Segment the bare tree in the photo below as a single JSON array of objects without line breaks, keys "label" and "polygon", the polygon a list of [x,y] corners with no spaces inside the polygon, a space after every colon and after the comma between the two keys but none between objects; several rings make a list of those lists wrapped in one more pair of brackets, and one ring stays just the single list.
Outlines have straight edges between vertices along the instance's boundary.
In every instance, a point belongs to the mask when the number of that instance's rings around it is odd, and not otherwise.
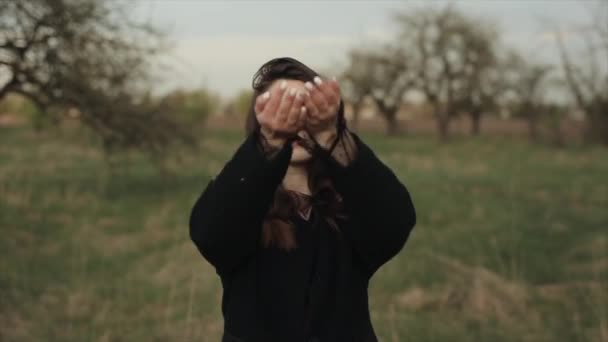
[{"label": "bare tree", "polygon": [[387,48],[383,54],[371,56],[371,64],[373,68],[374,79],[372,92],[370,94],[380,113],[385,119],[387,126],[387,134],[392,135],[396,135],[405,128],[400,125],[397,119],[397,115],[404,102],[404,97],[407,91],[414,88],[414,78],[408,64],[408,58],[402,50]]},{"label": "bare tree", "polygon": [[466,16],[451,6],[439,10],[430,8],[400,13],[394,17],[400,28],[400,45],[412,53],[409,57],[410,67],[417,70],[417,86],[432,106],[440,139],[447,140],[450,120],[466,104],[473,119],[473,130],[478,132],[480,116],[490,95],[486,89],[489,81],[485,79],[495,60],[493,52],[495,33],[486,26]]},{"label": "bare tree", "polygon": [[589,142],[598,142],[608,145],[608,3],[604,1],[598,1],[592,12],[592,22],[590,26],[578,32],[578,36],[584,42],[585,50],[574,62],[564,42],[562,33],[558,31],[557,40],[563,69],[567,86],[577,106],[585,113],[588,124],[585,138]]},{"label": "bare tree", "polygon": [[406,92],[414,88],[414,74],[408,63],[408,58],[402,50],[387,46],[381,52],[363,51],[356,51],[351,53],[351,66],[347,71],[345,77],[351,88],[356,90],[360,96],[368,95],[374,102],[380,114],[385,120],[387,125],[386,132],[390,135],[396,135],[403,129],[397,119],[397,115],[402,106]]},{"label": "bare tree", "polygon": [[461,82],[456,84],[457,99],[455,105],[456,109],[467,113],[471,119],[471,135],[479,135],[481,130],[481,119],[483,114],[497,109],[497,99],[504,88],[501,72],[496,54],[497,50],[498,34],[490,27],[479,22],[479,25],[466,24],[460,26],[462,40],[464,41],[463,48],[461,52],[462,60],[460,75]]},{"label": "bare tree", "polygon": [[353,110],[353,118],[351,127],[354,131],[358,129],[360,114],[364,103],[365,97],[371,95],[373,88],[373,66],[365,51],[354,50],[349,53],[349,64],[340,77],[343,81],[342,94],[346,101],[351,103]]},{"label": "bare tree", "polygon": [[175,141],[192,142],[192,137],[186,130],[168,115],[166,106],[150,97],[146,86],[151,80],[149,76],[150,60],[165,47],[162,35],[155,29],[144,23],[134,22],[129,16],[128,3],[102,0],[36,0],[24,1],[0,0],[0,98],[10,93],[19,94],[35,103],[44,115],[55,113],[65,113],[68,109],[79,113],[82,122],[99,134],[107,150],[124,147],[136,147],[152,152],[160,152]]},{"label": "bare tree", "polygon": [[549,77],[551,73],[552,69],[549,65],[541,64],[534,64],[527,61],[517,54],[511,53],[504,65],[505,71],[504,78],[507,85],[506,91],[511,98],[515,105],[513,109],[516,116],[523,117],[527,121],[529,138],[531,142],[539,142],[540,138],[539,133],[539,125],[543,116],[549,111],[549,107],[546,101],[546,92],[548,88]]}]

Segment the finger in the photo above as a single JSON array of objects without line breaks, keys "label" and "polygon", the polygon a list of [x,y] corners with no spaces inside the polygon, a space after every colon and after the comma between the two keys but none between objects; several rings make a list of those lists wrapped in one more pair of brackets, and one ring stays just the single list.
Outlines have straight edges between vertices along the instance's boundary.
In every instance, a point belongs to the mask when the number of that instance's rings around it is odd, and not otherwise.
[{"label": "finger", "polygon": [[297,124],[298,128],[304,127],[306,123],[307,119],[307,110],[306,106],[302,105],[303,106],[300,106],[299,114],[299,118]]},{"label": "finger", "polygon": [[287,120],[287,124],[291,126],[296,125],[300,115],[300,109],[302,106],[304,99],[304,95],[303,91],[297,91],[289,112],[289,115]]},{"label": "finger", "polygon": [[313,101],[309,100],[303,105],[306,109],[306,124],[314,127],[315,126],[319,125],[320,121],[320,114],[317,107],[311,102]]},{"label": "finger", "polygon": [[336,78],[334,76],[331,81],[328,82],[328,87],[331,89],[333,101],[332,99],[332,105],[336,108],[338,107],[341,99],[341,91],[340,86]]},{"label": "finger", "polygon": [[318,113],[322,113],[327,110],[328,104],[326,100],[324,95],[319,87],[322,83],[321,79],[315,76],[315,85],[309,82],[306,83],[307,88],[310,90],[311,98],[312,103],[314,103]]},{"label": "finger", "polygon": [[[339,93],[335,89],[335,85],[337,85],[335,78],[331,80],[323,80],[318,76],[313,79],[318,88],[321,93],[324,97],[328,105],[328,111],[337,103],[339,102]],[[339,86],[338,89],[339,91]]]},{"label": "finger", "polygon": [[324,121],[330,119],[335,119],[340,103],[340,90],[339,85],[336,78],[334,77],[330,80],[323,80],[317,76],[314,80],[315,83],[319,89],[324,95],[327,103],[327,107],[320,111],[319,120]]},{"label": "finger", "polygon": [[309,118],[312,117],[317,117],[319,113],[319,110],[315,104],[312,99],[312,94],[310,91],[309,94],[304,102],[304,106],[306,107],[307,111],[307,115]]},{"label": "finger", "polygon": [[338,95],[339,98],[341,95],[341,89],[338,81],[335,76],[330,80],[332,81],[328,82],[330,86],[334,93]]},{"label": "finger", "polygon": [[282,80],[280,84],[279,89],[273,94],[269,95],[270,98],[264,107],[264,112],[268,113],[270,117],[274,117],[280,104],[285,92],[287,83],[285,80]]},{"label": "finger", "polygon": [[295,97],[296,92],[296,88],[290,88],[289,90],[285,90],[280,104],[277,110],[277,114],[276,118],[278,123],[285,123],[289,115],[290,110]]},{"label": "finger", "polygon": [[267,102],[270,97],[270,93],[271,92],[267,91],[266,92],[257,96],[255,103],[254,110],[256,114],[258,114],[262,113]]}]

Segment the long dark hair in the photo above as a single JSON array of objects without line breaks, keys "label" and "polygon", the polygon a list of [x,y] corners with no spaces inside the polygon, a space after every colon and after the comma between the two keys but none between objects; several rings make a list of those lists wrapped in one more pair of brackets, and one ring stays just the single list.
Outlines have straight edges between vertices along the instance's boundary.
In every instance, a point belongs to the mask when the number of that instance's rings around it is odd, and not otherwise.
[{"label": "long dark hair", "polygon": [[[283,57],[270,60],[262,65],[254,75],[252,83],[253,93],[252,101],[247,116],[245,131],[247,135],[259,132],[260,128],[254,108],[256,98],[267,90],[276,79],[285,79],[298,80],[303,82],[312,81],[316,76],[323,77],[304,64],[292,58]],[[265,247],[274,246],[286,250],[290,250],[296,248],[294,225],[291,220],[297,213],[299,205],[297,197],[279,185],[275,193],[273,203],[263,223],[261,241]],[[316,212],[314,224],[319,224],[321,219],[325,220],[332,229],[339,229],[335,218],[344,217],[341,197],[335,190],[326,172],[326,168],[320,158],[316,158],[314,154],[307,165],[308,175],[308,183],[312,196],[311,200],[313,208]],[[341,100],[339,108],[337,124],[339,134],[347,127],[344,115],[344,105]]]}]

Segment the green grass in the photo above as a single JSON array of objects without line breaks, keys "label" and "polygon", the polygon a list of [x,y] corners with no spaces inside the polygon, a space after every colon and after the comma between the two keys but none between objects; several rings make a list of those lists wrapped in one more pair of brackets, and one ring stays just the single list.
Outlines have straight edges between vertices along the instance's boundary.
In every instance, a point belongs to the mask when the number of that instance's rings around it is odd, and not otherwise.
[{"label": "green grass", "polygon": [[[370,306],[375,329],[381,341],[608,341],[608,150],[602,147],[553,149],[500,138],[457,139],[451,144],[441,145],[431,137],[420,136],[393,138],[367,134],[362,137],[405,183],[412,194],[418,213],[418,223],[404,251],[379,271],[370,285]],[[199,152],[182,153],[182,162],[170,164],[176,175],[163,178],[144,157],[127,154],[114,158],[115,169],[108,167],[100,150],[91,143],[84,143],[69,134],[35,134],[26,128],[0,130],[0,341],[218,341],[222,328],[220,308],[221,285],[212,268],[203,261],[188,237],[187,223],[191,206],[211,175],[217,173],[242,139],[237,132],[211,132]]]}]

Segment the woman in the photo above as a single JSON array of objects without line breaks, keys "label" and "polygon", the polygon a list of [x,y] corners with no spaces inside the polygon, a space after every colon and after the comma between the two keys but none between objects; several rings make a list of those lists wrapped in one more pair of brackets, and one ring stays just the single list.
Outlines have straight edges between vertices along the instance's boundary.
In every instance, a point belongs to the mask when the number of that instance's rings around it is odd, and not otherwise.
[{"label": "woman", "polygon": [[305,65],[291,58],[278,58],[265,63],[255,75],[253,82],[254,95],[247,122],[247,137],[232,158],[208,185],[193,208],[190,221],[190,235],[203,257],[215,267],[223,286],[222,310],[224,318],[224,341],[377,341],[370,319],[367,288],[370,279],[377,269],[401,250],[415,223],[415,211],[408,192],[388,167],[382,163],[359,137],[346,129],[343,104],[338,84],[335,80],[325,80]]}]

